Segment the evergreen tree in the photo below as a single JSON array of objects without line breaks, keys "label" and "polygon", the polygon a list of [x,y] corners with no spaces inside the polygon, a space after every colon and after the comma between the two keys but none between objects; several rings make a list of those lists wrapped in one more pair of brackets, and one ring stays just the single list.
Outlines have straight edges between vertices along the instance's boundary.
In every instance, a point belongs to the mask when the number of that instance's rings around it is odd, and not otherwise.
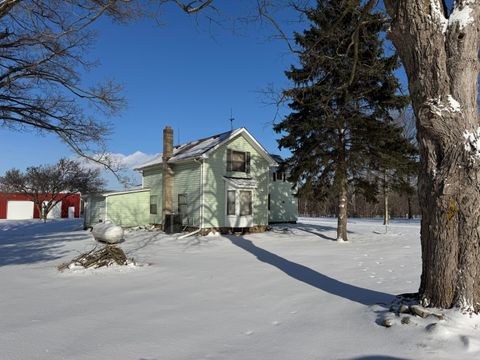
[{"label": "evergreen tree", "polygon": [[280,148],[288,148],[292,154],[287,165],[291,180],[306,184],[314,189],[318,195],[334,192],[338,198],[338,217],[337,240],[347,241],[347,199],[349,183],[368,194],[378,188],[371,176],[372,171],[379,170],[382,165],[405,161],[412,157],[411,143],[403,136],[401,127],[392,122],[391,112],[405,108],[408,102],[408,97],[397,95],[400,85],[393,72],[399,67],[397,56],[385,56],[381,34],[385,27],[382,15],[363,8],[358,0],[317,0],[317,7],[308,10],[307,15],[312,27],[301,33],[295,33],[295,41],[299,49],[299,65],[292,66],[285,74],[294,84],[292,88],[285,91],[284,95],[290,100],[289,107],[294,111],[275,126],[275,130],[284,135],[279,141]]},{"label": "evergreen tree", "polygon": [[[411,178],[418,173],[418,168],[417,149],[413,142],[407,138],[403,137],[402,133],[395,133],[401,128],[397,127],[393,127],[389,129],[392,131],[391,135],[386,134],[380,143],[380,148],[377,149],[373,157],[372,165],[375,169],[375,180],[380,186],[382,192],[384,212],[384,225],[388,225],[389,221],[389,196],[392,191],[410,196],[415,192],[415,188],[411,182]],[[384,149],[388,149],[386,153]]]}]

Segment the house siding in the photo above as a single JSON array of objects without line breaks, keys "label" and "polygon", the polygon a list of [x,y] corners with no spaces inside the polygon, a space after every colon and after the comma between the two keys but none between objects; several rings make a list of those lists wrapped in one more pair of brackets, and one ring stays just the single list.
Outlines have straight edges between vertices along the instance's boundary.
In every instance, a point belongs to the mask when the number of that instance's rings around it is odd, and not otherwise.
[{"label": "house siding", "polygon": [[[271,180],[270,183],[270,201],[269,222],[296,222],[298,218],[298,210],[297,199],[294,195],[294,191],[290,182],[276,181]],[[270,171],[270,177],[272,177],[272,173]]]},{"label": "house siding", "polygon": [[86,202],[85,216],[84,221],[84,227],[90,227],[102,221],[105,221],[105,197],[101,196],[89,196]]},{"label": "house siding", "polygon": [[[143,173],[143,187],[150,189],[150,195],[154,195],[157,196],[157,214],[151,214],[149,209],[149,223],[154,224],[163,224],[162,217],[162,168],[160,164],[160,166],[152,169],[144,170]],[[150,208],[150,197],[147,202]]]},{"label": "house siding", "polygon": [[[253,192],[253,219],[254,225],[268,225],[268,202],[269,165],[268,161],[258,153],[254,147],[240,134],[239,135],[217,149],[205,160],[204,177],[204,227],[225,227],[226,210],[225,212],[226,203],[225,194],[226,186],[223,176],[248,178],[257,179],[258,187]],[[231,149],[239,151],[250,152],[251,159],[250,166],[250,173],[227,171],[227,149]]]},{"label": "house siding", "polygon": [[178,197],[179,194],[186,194],[187,198],[187,214],[184,214],[183,223],[189,226],[200,227],[200,210],[201,198],[200,181],[201,165],[198,163],[192,161],[192,162],[181,164],[175,164],[173,168],[174,174],[174,181],[173,200],[174,212],[178,213],[179,208]]},{"label": "house siding", "polygon": [[143,192],[122,193],[124,194],[107,195],[106,200],[106,215],[108,220],[117,225],[124,227],[128,227],[144,225],[148,225],[150,222],[150,191],[141,191]]}]

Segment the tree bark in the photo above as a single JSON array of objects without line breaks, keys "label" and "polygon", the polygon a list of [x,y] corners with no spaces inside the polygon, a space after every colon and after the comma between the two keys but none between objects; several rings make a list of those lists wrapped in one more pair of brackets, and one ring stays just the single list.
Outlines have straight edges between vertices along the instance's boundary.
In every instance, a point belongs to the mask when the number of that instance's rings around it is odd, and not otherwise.
[{"label": "tree bark", "polygon": [[34,203],[36,208],[39,213],[39,218],[45,222],[46,222],[43,215],[43,208],[42,203],[40,203],[37,199],[36,201],[34,197]]},{"label": "tree bark", "polygon": [[388,225],[389,223],[389,206],[388,199],[389,201],[388,194],[388,188],[386,172],[384,172],[383,184],[383,188],[384,208],[384,220],[383,225]]},{"label": "tree bark", "polygon": [[345,129],[339,129],[339,153],[337,162],[336,179],[336,183],[338,191],[338,207],[337,214],[338,212],[337,227],[337,241],[341,242],[348,241],[347,230],[347,207],[348,203],[347,199],[348,191],[347,168],[346,163],[345,132]]},{"label": "tree bark", "polygon": [[408,195],[407,197],[408,213],[408,219],[413,219],[413,214],[412,203],[412,199],[411,195]]},{"label": "tree bark", "polygon": [[392,26],[389,36],[397,49],[407,73],[411,98],[416,117],[417,135],[420,151],[419,198],[422,216],[421,230],[422,272],[419,294],[422,305],[446,308],[457,306],[465,310],[480,311],[480,124],[477,105],[477,87],[479,67],[478,55],[480,40],[480,0],[455,0],[455,7],[451,16],[444,13],[443,2],[439,0],[384,0],[387,10],[392,19]]},{"label": "tree bark", "polygon": [[340,185],[338,204],[338,212],[337,235],[337,241],[343,242],[344,241],[348,241],[347,230],[347,203],[348,205],[347,198],[347,181],[346,177],[342,177],[344,178],[340,180],[339,187]]}]

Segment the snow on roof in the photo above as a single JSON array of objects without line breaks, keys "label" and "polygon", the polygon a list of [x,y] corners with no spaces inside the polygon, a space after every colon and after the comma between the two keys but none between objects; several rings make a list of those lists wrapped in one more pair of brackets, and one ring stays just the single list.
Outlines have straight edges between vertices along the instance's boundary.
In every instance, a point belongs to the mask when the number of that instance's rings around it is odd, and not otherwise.
[{"label": "snow on roof", "polygon": [[[241,128],[208,137],[183,144],[175,146],[173,152],[173,156],[167,162],[176,162],[182,160],[192,159],[200,156],[229,138],[236,133],[240,132]],[[158,154],[154,159],[135,168],[137,170],[145,169],[146,168],[157,165],[162,164],[162,158],[163,154]]]},{"label": "snow on roof", "polygon": [[269,155],[279,164],[281,164],[284,160],[280,155],[272,154],[270,153]]}]

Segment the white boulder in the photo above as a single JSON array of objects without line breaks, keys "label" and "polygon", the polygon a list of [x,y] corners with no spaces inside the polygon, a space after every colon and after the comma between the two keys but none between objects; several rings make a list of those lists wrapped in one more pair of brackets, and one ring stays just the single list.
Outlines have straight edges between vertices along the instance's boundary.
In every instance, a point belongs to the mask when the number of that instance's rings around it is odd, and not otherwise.
[{"label": "white boulder", "polygon": [[111,244],[119,243],[124,237],[124,232],[123,228],[117,225],[109,223],[100,223],[93,226],[92,231],[92,235],[94,236],[95,240],[105,242]]}]

